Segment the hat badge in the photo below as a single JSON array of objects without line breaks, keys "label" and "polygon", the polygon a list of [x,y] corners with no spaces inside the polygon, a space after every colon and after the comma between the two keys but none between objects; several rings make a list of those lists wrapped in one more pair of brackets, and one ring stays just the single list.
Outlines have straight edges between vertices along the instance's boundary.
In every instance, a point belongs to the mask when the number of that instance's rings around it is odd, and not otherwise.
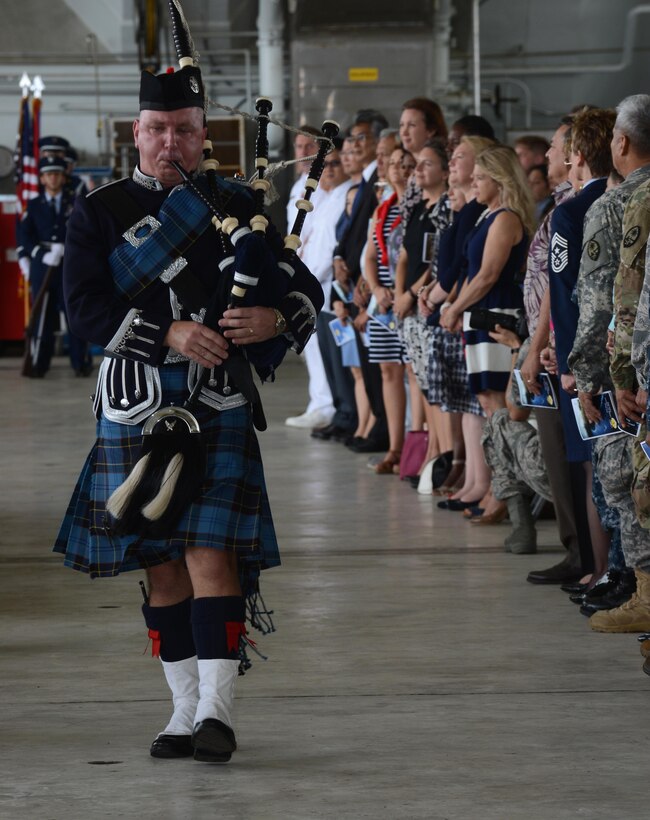
[{"label": "hat badge", "polygon": [[194,77],[190,77],[189,82],[190,89],[191,89],[193,93],[198,94],[200,90],[198,82],[196,78]]}]

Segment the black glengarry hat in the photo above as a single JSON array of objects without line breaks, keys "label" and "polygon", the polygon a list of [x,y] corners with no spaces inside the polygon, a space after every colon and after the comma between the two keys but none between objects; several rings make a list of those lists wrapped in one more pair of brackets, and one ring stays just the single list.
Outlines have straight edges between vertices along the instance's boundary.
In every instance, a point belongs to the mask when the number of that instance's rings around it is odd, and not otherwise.
[{"label": "black glengarry hat", "polygon": [[205,100],[200,68],[192,66],[187,66],[179,70],[156,75],[144,70],[141,75],[140,92],[140,110],[172,111],[184,108],[195,107],[204,109]]}]

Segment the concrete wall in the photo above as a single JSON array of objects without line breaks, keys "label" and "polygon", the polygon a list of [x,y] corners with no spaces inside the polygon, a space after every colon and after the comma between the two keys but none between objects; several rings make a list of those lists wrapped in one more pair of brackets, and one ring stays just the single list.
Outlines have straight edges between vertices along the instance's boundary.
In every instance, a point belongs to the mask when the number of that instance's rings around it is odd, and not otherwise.
[{"label": "concrete wall", "polygon": [[135,5],[134,0],[64,0],[65,3],[86,26],[97,35],[99,41],[108,52],[122,54],[135,54],[137,50],[134,34]]},{"label": "concrete wall", "polygon": [[[612,70],[623,61],[623,46],[628,12],[639,5],[632,0],[488,0],[480,6],[483,115],[492,121],[502,139],[522,131],[550,131],[558,117],[580,102],[611,107],[629,93],[650,92],[649,72],[650,14],[638,15],[634,20],[633,52],[625,69]],[[410,83],[414,93],[427,93],[431,63],[426,30],[413,35],[370,28],[366,31],[340,29],[336,32],[328,31],[322,36],[306,35],[291,43],[294,118],[315,121],[324,116],[376,104],[396,124],[400,104],[405,98],[405,83]],[[471,0],[456,0],[452,44],[451,76],[453,88],[448,98],[439,98],[449,118],[471,111],[472,71]],[[369,64],[379,68],[380,79],[372,84],[348,81],[347,68]],[[497,85],[501,96],[514,100],[496,106]]]}]

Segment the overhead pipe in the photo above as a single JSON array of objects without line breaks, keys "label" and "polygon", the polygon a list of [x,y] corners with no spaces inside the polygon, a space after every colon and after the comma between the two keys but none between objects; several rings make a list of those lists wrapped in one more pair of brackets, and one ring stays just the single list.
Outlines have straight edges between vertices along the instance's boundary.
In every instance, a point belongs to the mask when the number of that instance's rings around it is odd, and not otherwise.
[{"label": "overhead pipe", "polygon": [[[641,15],[650,14],[650,4],[640,4],[629,10],[627,16],[621,62],[613,64],[598,64],[585,66],[581,65],[557,66],[511,66],[482,70],[483,76],[501,76],[505,73],[516,75],[562,75],[580,73],[618,73],[631,66],[632,60],[636,20]],[[474,0],[475,6],[478,0]]]},{"label": "overhead pipe", "polygon": [[451,0],[433,0],[434,9],[433,38],[432,97],[443,96],[450,89],[450,54],[451,22],[454,12]]},{"label": "overhead pipe", "polygon": [[481,78],[480,55],[480,0],[473,0],[472,11],[472,37],[473,45],[472,49],[473,59],[473,88],[474,114],[480,116],[481,112]]},{"label": "overhead pipe", "polygon": [[[273,101],[273,117],[284,120],[285,116],[284,103],[285,99],[284,78],[284,20],[281,0],[259,0],[257,23],[258,35],[257,41],[259,60],[259,94]],[[270,156],[275,156],[282,150],[284,143],[284,132],[278,128],[271,128],[268,134]]]}]

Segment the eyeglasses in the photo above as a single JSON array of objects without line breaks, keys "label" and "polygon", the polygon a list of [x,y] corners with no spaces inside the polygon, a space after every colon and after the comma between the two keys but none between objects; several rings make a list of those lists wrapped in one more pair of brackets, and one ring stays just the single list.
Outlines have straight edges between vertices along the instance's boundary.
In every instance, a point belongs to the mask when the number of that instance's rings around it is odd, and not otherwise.
[{"label": "eyeglasses", "polygon": [[323,166],[324,168],[331,167],[337,167],[341,165],[341,161],[339,160],[331,160],[323,162]]}]

